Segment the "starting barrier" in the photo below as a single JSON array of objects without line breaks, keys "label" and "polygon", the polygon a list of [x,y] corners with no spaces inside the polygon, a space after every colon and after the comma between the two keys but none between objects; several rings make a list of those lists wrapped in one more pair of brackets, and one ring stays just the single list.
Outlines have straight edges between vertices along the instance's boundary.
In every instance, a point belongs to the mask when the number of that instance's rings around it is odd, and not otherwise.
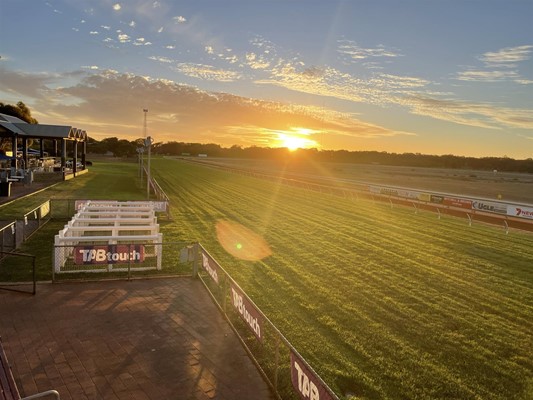
[{"label": "starting barrier", "polygon": [[149,202],[87,201],[76,205],[78,211],[63,229],[55,236],[54,273],[79,272],[125,271],[132,269],[138,270],[161,269],[162,253],[162,239],[153,204]]}]

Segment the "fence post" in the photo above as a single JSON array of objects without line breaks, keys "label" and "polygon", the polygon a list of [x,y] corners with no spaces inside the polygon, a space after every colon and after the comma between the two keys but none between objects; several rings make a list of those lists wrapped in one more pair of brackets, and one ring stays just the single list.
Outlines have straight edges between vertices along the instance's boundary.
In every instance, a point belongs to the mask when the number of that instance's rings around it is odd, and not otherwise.
[{"label": "fence post", "polygon": [[132,255],[131,248],[131,244],[132,243],[128,244],[128,280],[132,279],[131,278],[131,253]]},{"label": "fence post", "polygon": [[275,393],[278,393],[278,380],[279,360],[279,352],[280,338],[279,333],[276,333],[275,348],[275,356],[274,377],[274,383],[273,381],[274,389]]},{"label": "fence post", "polygon": [[228,288],[227,287],[228,275],[226,274],[224,274],[224,278],[223,293],[223,310],[225,315],[227,316],[226,301],[227,303],[227,292]]},{"label": "fence post", "polygon": [[33,289],[32,294],[35,295],[36,293],[36,256],[33,256],[32,259],[32,271]]},{"label": "fence post", "polygon": [[55,280],[55,272],[56,266],[55,268],[56,256],[56,245],[54,242],[54,246],[52,248],[52,269],[52,281],[54,284]]},{"label": "fence post", "polygon": [[192,272],[193,278],[197,278],[198,276],[198,269],[199,249],[199,242],[197,242],[193,244],[193,268]]}]

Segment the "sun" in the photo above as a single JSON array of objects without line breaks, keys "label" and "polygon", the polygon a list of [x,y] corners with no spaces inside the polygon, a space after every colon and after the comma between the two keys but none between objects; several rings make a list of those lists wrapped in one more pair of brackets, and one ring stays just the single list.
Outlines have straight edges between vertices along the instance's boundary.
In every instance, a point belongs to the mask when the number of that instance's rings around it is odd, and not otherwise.
[{"label": "sun", "polygon": [[289,131],[278,131],[278,140],[281,146],[286,148],[290,151],[294,151],[298,149],[305,148],[317,147],[318,143],[314,140],[310,139],[309,136],[315,132],[309,129],[301,128],[293,128]]},{"label": "sun", "polygon": [[285,147],[291,151],[294,151],[300,148],[304,148],[308,146],[308,139],[287,135],[282,135],[285,137],[281,137],[283,143],[283,147]]}]

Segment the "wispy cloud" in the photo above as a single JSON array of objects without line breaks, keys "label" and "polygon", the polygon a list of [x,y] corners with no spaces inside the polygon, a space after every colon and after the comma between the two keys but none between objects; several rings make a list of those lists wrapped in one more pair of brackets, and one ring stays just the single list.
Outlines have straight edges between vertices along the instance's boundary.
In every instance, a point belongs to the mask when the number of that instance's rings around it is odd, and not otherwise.
[{"label": "wispy cloud", "polygon": [[533,110],[523,109],[513,109],[505,107],[497,107],[492,104],[469,102],[453,99],[442,99],[421,95],[412,95],[399,98],[399,102],[410,109],[413,113],[460,124],[491,129],[516,128],[527,129],[533,129]]},{"label": "wispy cloud", "polygon": [[359,46],[356,42],[349,40],[339,40],[338,45],[337,52],[347,60],[356,61],[366,60],[372,58],[393,58],[403,56],[399,51],[393,49],[387,48],[383,45],[378,46],[374,48],[366,48]]},{"label": "wispy cloud", "polygon": [[525,45],[521,46],[504,48],[494,52],[487,52],[480,57],[480,60],[484,62],[486,65],[495,66],[499,66],[503,65],[506,66],[513,67],[516,63],[529,60],[531,58],[531,54],[533,50],[533,45]]},{"label": "wispy cloud", "polygon": [[457,79],[462,81],[495,82],[507,80],[511,79],[516,80],[520,77],[516,71],[500,70],[470,70],[457,73]]},{"label": "wispy cloud", "polygon": [[147,58],[151,59],[149,60],[157,61],[163,63],[172,63],[175,61],[166,57],[158,56],[151,56]]},{"label": "wispy cloud", "polygon": [[188,63],[180,63],[174,68],[179,72],[190,77],[206,80],[224,82],[232,82],[240,79],[242,75],[239,72],[222,69],[209,65],[202,64]]},{"label": "wispy cloud", "polygon": [[493,52],[487,52],[477,58],[483,63],[483,67],[470,67],[465,71],[457,72],[456,79],[461,81],[484,82],[498,82],[511,81],[520,84],[529,84],[524,80],[519,72],[519,67],[520,63],[530,60],[533,52],[533,45],[524,45],[522,46],[510,47],[501,49]]}]

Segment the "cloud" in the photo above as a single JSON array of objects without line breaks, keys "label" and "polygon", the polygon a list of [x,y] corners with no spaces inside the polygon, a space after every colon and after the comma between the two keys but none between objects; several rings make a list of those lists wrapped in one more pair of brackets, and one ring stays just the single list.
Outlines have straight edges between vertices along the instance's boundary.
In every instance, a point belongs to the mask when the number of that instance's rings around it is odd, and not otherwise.
[{"label": "cloud", "polygon": [[420,115],[428,116],[433,118],[465,125],[480,127],[488,129],[521,128],[519,129],[533,129],[533,110],[523,109],[514,109],[503,107],[497,107],[491,104],[461,101],[454,99],[440,99],[422,95],[410,95],[398,100],[398,102],[409,108],[411,112]]},{"label": "cloud", "polygon": [[263,55],[259,55],[253,52],[250,52],[245,54],[246,64],[251,68],[257,70],[264,70],[270,68],[271,64],[271,62]]},{"label": "cloud", "polygon": [[[166,80],[121,73],[108,70],[99,70],[94,72],[78,72],[57,76],[30,75],[7,71],[9,75],[9,86],[4,86],[5,79],[0,82],[0,90],[8,90],[15,95],[23,93],[34,98],[29,104],[42,123],[71,124],[75,121],[76,125],[88,131],[90,136],[98,138],[113,136],[120,136],[132,139],[142,136],[143,108],[149,108],[149,131],[156,132],[156,141],[182,140],[219,143],[223,145],[246,145],[263,143],[267,145],[268,132],[281,131],[290,131],[296,127],[306,127],[310,138],[325,131],[329,135],[337,135],[355,137],[383,137],[411,134],[407,132],[400,132],[360,121],[353,115],[320,108],[285,104],[242,97],[224,93],[206,92],[193,87]],[[77,78],[78,82],[69,86],[55,87],[54,82],[65,78]]]},{"label": "cloud", "polygon": [[230,82],[238,80],[241,78],[241,74],[239,72],[221,69],[209,65],[189,63],[180,63],[174,69],[185,75],[196,78],[206,80],[224,82]]},{"label": "cloud", "polygon": [[148,41],[145,40],[147,39],[140,37],[142,38],[136,38],[134,42],[132,44],[136,46],[142,46],[151,45],[152,43]]},{"label": "cloud", "polygon": [[381,45],[375,48],[364,48],[357,45],[356,42],[349,40],[339,40],[338,45],[337,52],[348,60],[355,61],[365,60],[371,58],[393,58],[402,56],[400,53],[392,49],[387,49],[385,46]]},{"label": "cloud", "polygon": [[27,97],[37,99],[42,98],[48,90],[48,86],[54,83],[58,78],[56,75],[45,73],[34,74],[10,70],[0,65],[0,91],[15,96]]},{"label": "cloud", "polygon": [[485,64],[493,66],[498,65],[514,66],[514,64],[520,62],[529,60],[531,58],[531,54],[533,50],[533,45],[525,45],[521,46],[504,48],[494,52],[488,52],[483,54],[480,58]]},{"label": "cloud", "polygon": [[147,58],[151,59],[149,60],[157,61],[163,63],[172,63],[175,61],[166,57],[156,56],[151,56]]},{"label": "cloud", "polygon": [[501,71],[495,70],[491,71],[483,70],[471,70],[469,71],[459,72],[457,75],[457,79],[463,81],[491,82],[495,82],[507,80],[512,79],[516,80],[519,76],[517,72],[513,71]]},{"label": "cloud", "polygon": [[123,43],[127,43],[131,41],[131,39],[129,35],[120,33],[122,34],[118,34],[117,39],[118,37],[119,42]]},{"label": "cloud", "polygon": [[524,80],[518,71],[519,63],[530,60],[533,49],[533,45],[524,45],[522,46],[504,48],[493,52],[487,52],[477,58],[484,63],[482,68],[478,68],[472,67],[465,71],[457,73],[456,79],[462,81],[485,82],[495,82],[512,81],[519,84],[527,84],[528,80]]},{"label": "cloud", "polygon": [[187,22],[187,19],[185,17],[181,16],[176,16],[171,19],[173,20],[177,23],[183,23]]}]

